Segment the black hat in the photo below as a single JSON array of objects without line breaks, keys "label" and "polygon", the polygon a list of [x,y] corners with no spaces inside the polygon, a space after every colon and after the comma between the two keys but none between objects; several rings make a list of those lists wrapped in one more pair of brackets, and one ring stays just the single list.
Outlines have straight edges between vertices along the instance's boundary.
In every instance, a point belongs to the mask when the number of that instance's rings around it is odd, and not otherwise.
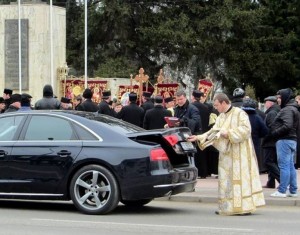
[{"label": "black hat", "polygon": [[5,103],[5,101],[3,97],[0,97],[0,104],[3,103]]},{"label": "black hat", "polygon": [[4,94],[8,94],[12,95],[13,91],[10,89],[5,88],[3,92]]},{"label": "black hat", "polygon": [[161,96],[155,96],[154,101],[156,103],[161,104],[163,101],[163,97]]},{"label": "black hat", "polygon": [[269,96],[265,98],[264,101],[264,102],[269,101],[273,102],[277,102],[277,100],[276,96]]},{"label": "black hat", "polygon": [[111,95],[111,91],[103,91],[102,94],[102,99],[108,99]]},{"label": "black hat", "polygon": [[194,90],[192,94],[195,98],[201,98],[199,97],[204,96],[204,93],[198,90]]},{"label": "black hat", "polygon": [[151,93],[149,92],[144,91],[142,95],[143,96],[147,98],[150,98],[151,97]]},{"label": "black hat", "polygon": [[129,101],[131,102],[135,102],[137,99],[137,94],[135,93],[130,93],[129,96]]},{"label": "black hat", "polygon": [[62,104],[63,103],[70,103],[71,100],[69,98],[63,97],[61,99]]},{"label": "black hat", "polygon": [[88,88],[87,87],[83,93],[83,97],[86,99],[91,99],[93,95],[93,91],[92,93],[91,89]]},{"label": "black hat", "polygon": [[164,99],[165,103],[167,103],[173,101],[173,97],[168,97]]},{"label": "black hat", "polygon": [[11,97],[11,104],[15,102],[21,102],[22,98],[23,97],[19,94],[13,94]]}]

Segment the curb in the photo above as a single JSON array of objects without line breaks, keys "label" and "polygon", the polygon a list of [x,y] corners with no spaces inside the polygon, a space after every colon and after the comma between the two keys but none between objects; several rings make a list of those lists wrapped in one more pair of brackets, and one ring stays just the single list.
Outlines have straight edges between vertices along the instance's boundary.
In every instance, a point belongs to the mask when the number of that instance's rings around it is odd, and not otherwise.
[{"label": "curb", "polygon": [[[157,198],[154,200],[161,201],[168,201],[178,202],[199,203],[215,203],[215,205],[218,201],[217,197],[215,196],[202,195],[198,192],[193,192],[189,193],[183,193],[176,195],[175,195],[168,197]],[[264,192],[266,204],[266,206],[282,206],[289,207],[293,206],[300,207],[300,199],[296,198],[274,198],[266,197],[266,193]]]}]

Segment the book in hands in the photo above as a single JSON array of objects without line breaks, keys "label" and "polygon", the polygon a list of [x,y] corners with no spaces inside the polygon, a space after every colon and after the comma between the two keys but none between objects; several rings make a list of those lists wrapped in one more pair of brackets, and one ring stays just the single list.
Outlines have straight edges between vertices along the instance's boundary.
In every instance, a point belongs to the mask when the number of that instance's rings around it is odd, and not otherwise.
[{"label": "book in hands", "polygon": [[164,117],[165,120],[169,127],[173,127],[178,126],[179,120],[179,118],[175,117]]}]

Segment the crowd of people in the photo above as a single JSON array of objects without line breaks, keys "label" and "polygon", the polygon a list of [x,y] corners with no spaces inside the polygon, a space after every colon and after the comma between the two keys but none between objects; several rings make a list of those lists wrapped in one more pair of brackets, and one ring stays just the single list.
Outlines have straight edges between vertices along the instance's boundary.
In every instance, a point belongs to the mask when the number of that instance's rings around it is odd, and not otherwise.
[{"label": "crowd of people", "polygon": [[246,96],[245,91],[241,88],[235,88],[231,99],[223,93],[216,94],[212,104],[206,103],[205,94],[198,90],[193,91],[190,101],[184,91],[180,90],[175,93],[173,97],[164,98],[158,95],[153,97],[150,92],[143,92],[140,105],[137,93],[130,93],[128,97],[128,104],[123,106],[118,100],[112,98],[110,91],[103,91],[101,103],[97,104],[92,101],[93,93],[91,89],[85,89],[82,95],[76,97],[73,103],[67,97],[62,97],[60,101],[54,97],[51,85],[45,85],[43,89],[43,98],[39,100],[32,106],[30,94],[15,94],[9,89],[4,89],[4,93],[0,101],[0,113],[35,109],[39,110],[58,109],[96,112],[118,118],[147,130],[173,127],[166,121],[166,117],[173,117],[177,118],[174,126],[188,127],[193,135],[187,141],[196,141],[197,151],[195,155],[195,164],[198,169],[198,178],[205,178],[213,174],[218,176],[219,184],[219,207],[218,214],[245,214],[253,212],[257,206],[265,205],[259,174],[268,173],[268,180],[263,187],[278,189],[270,196],[275,197],[297,197],[297,174],[296,169],[300,167],[300,96],[294,96],[293,91],[289,88],[279,90],[276,95],[265,97],[264,102],[264,112],[258,108],[258,102]]}]

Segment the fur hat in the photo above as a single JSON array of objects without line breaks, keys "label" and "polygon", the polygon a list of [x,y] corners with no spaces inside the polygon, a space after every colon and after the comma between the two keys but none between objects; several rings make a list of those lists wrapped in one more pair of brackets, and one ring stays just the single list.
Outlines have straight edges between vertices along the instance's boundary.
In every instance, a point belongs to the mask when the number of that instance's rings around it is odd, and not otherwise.
[{"label": "fur hat", "polygon": [[3,92],[5,94],[7,94],[12,95],[13,91],[10,89],[5,88]]}]

